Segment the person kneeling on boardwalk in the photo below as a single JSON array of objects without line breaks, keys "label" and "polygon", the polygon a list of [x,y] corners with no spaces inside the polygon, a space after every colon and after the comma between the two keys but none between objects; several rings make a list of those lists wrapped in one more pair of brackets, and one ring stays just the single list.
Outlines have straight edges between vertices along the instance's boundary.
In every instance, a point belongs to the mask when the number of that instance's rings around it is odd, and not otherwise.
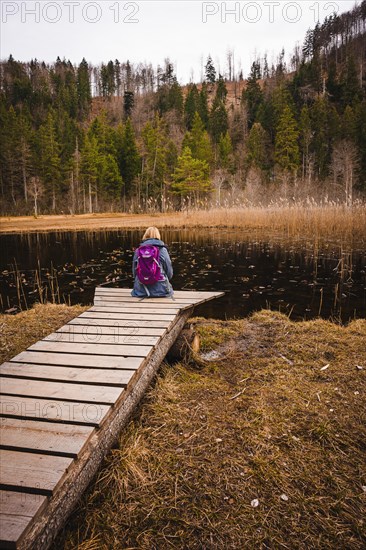
[{"label": "person kneeling on boardwalk", "polygon": [[135,250],[132,265],[132,271],[134,279],[134,286],[131,295],[138,297],[161,297],[173,295],[173,289],[170,283],[173,273],[172,263],[166,246],[161,239],[159,230],[155,227],[149,227],[145,232],[140,246]]}]

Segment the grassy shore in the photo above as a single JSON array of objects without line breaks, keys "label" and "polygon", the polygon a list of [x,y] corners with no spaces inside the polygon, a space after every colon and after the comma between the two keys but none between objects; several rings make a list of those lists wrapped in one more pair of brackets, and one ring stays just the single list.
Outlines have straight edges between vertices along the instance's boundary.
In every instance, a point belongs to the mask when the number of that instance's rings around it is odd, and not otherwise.
[{"label": "grassy shore", "polygon": [[269,207],[249,207],[241,208],[201,210],[186,212],[175,212],[163,214],[143,214],[139,215],[119,214],[104,214],[64,216],[42,216],[38,218],[26,217],[0,218],[0,232],[7,233],[53,231],[108,230],[123,228],[145,228],[150,225],[154,225],[160,228],[235,228],[250,232],[254,230],[267,233],[279,232],[290,237],[305,236],[322,238],[337,237],[344,239],[364,237],[366,230],[366,205],[359,203],[352,208],[331,204],[323,206],[298,204],[290,205],[276,205]]},{"label": "grassy shore", "polygon": [[0,363],[7,361],[33,344],[59,328],[75,317],[79,315],[89,307],[77,305],[73,306],[49,304],[44,305],[38,304],[32,308],[13,316],[10,315],[0,314]]},{"label": "grassy shore", "polygon": [[222,322],[199,319],[196,323],[206,350],[214,350],[216,359],[164,367],[136,416],[121,436],[119,444],[108,456],[97,478],[83,498],[70,523],[57,540],[54,549],[105,550],[112,548],[167,549],[237,549],[268,548],[303,549],[364,548],[366,543],[366,480],[364,467],[366,432],[365,396],[366,382],[365,349],[366,321],[354,321],[346,328],[320,320],[295,324],[281,314],[263,311],[245,320]]},{"label": "grassy shore", "polygon": [[[203,353],[189,364],[165,365],[133,419],[121,435],[119,443],[108,455],[99,473],[55,544],[53,549],[106,550],[112,548],[175,549],[279,548],[292,549],[364,548],[366,543],[366,483],[365,470],[366,412],[365,401],[366,379],[366,320],[355,320],[345,327],[321,320],[295,323],[280,313],[262,311],[246,319],[227,322],[201,319],[193,320],[201,336]],[[0,316],[3,338],[2,361],[8,358],[81,312],[83,307],[41,306],[13,317]]]}]

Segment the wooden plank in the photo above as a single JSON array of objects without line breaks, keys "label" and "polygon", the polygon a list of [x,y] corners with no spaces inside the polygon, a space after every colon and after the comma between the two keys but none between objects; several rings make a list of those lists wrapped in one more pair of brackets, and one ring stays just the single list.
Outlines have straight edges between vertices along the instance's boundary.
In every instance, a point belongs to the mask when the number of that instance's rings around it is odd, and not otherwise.
[{"label": "wooden plank", "polygon": [[[122,310],[124,313],[127,308],[129,311],[133,311],[137,313],[158,313],[158,310],[156,308],[156,304],[149,304],[147,308],[145,306],[141,306],[133,307],[133,304],[129,304],[125,302],[116,303],[117,301],[110,302],[100,301],[97,299],[94,300],[94,306],[87,311],[94,311],[100,308],[113,312]],[[192,302],[188,302],[188,303],[173,307],[166,307],[166,306],[159,308],[159,311],[162,310],[167,314],[169,314],[173,312],[178,313],[184,310],[188,309],[192,307]],[[153,310],[154,308],[149,308],[149,306],[155,306],[155,312]],[[201,301],[197,301],[197,304],[203,303],[201,299]]]},{"label": "wooden plank", "polygon": [[96,291],[94,301],[96,300],[110,302],[119,302],[126,303],[147,305],[151,304],[157,304],[166,306],[180,307],[181,305],[185,305],[195,303],[196,299],[188,298],[173,298],[175,299],[169,297],[165,298],[164,297],[158,298],[143,298],[124,296],[122,295],[105,293],[99,294]]},{"label": "wooden plank", "polygon": [[73,462],[72,458],[5,450],[0,450],[0,488],[8,490],[14,488],[23,491],[30,491],[41,494],[51,495],[64,479],[68,470]]},{"label": "wooden plank", "polygon": [[158,337],[151,337],[128,334],[130,335],[121,335],[117,330],[115,334],[107,335],[102,335],[98,332],[90,333],[91,332],[78,333],[69,330],[68,332],[59,332],[53,333],[45,337],[43,341],[65,342],[72,343],[81,343],[104,344],[129,345],[142,345],[151,347],[157,344],[160,338]]},{"label": "wooden plank", "polygon": [[[118,311],[122,313],[132,313],[134,312],[140,314],[170,314],[168,315],[178,314],[182,308],[173,305],[167,304],[137,304],[125,302],[119,304],[114,301],[109,302],[101,301],[96,300],[98,301],[94,301],[94,305],[87,311],[101,311],[105,308],[113,308],[118,308]],[[183,308],[188,305],[186,303]]]},{"label": "wooden plank", "polygon": [[[127,295],[111,294],[101,293],[103,294],[95,294],[94,301],[98,300],[99,301],[115,302],[132,303],[143,305],[152,304],[159,306],[170,306],[181,307],[188,304],[197,305],[208,300],[210,300],[221,297],[225,294],[224,292],[216,293],[209,293],[198,292],[182,296],[174,296],[174,298],[132,298]],[[213,295],[217,293],[217,296]]]},{"label": "wooden plank", "polygon": [[[195,299],[204,298],[202,299],[208,298],[212,299],[217,298],[224,295],[226,293],[222,292],[201,291],[195,290],[174,290],[173,298],[191,298]],[[97,294],[104,294],[104,293],[116,295],[127,296],[131,296],[131,289],[125,289],[102,287],[96,287],[95,292]]]},{"label": "wooden plank", "polygon": [[[113,345],[94,343],[80,343],[58,342],[49,342],[45,340],[41,340],[28,348],[28,351],[43,351],[64,353],[104,355],[136,357],[147,357],[152,352],[152,346],[137,346],[113,344]],[[83,358],[80,356],[80,363],[83,364]]]},{"label": "wooden plank", "polygon": [[0,491],[0,549],[15,549],[18,543],[25,534],[34,516],[43,510],[48,500],[46,496],[34,494],[29,494],[21,492],[7,491]]},{"label": "wooden plank", "polygon": [[[90,321],[91,320],[86,321],[80,320],[85,324],[77,323],[70,323],[56,330],[57,333],[77,334],[84,334],[87,338],[91,335],[99,334],[101,336],[123,336],[127,339],[135,335],[144,338],[154,340],[154,339],[158,340],[166,333],[166,329],[160,328],[139,327],[136,321],[136,326],[132,325],[128,325],[127,327],[116,325],[109,326],[99,325],[98,320]],[[150,340],[149,342],[145,345],[150,345]]]},{"label": "wooden plank", "polygon": [[[119,312],[111,313],[105,313],[97,311],[88,310],[80,315],[79,318],[92,318],[109,319],[131,321],[151,321],[166,322],[170,322],[174,320],[175,316],[174,314],[153,314],[117,313]],[[156,325],[154,322],[153,326],[167,326],[165,325]]]},{"label": "wooden plank", "polygon": [[[13,395],[36,398],[39,396],[56,400],[73,401],[78,401],[82,403],[114,404],[123,390],[119,387],[104,386],[98,385],[78,384],[52,381],[39,381],[32,379],[2,377],[1,382],[1,394],[8,395]],[[131,371],[131,377],[135,374]]]},{"label": "wooden plank", "polygon": [[192,303],[192,300],[188,300],[184,302],[174,301],[170,299],[158,298],[154,299],[154,298],[142,300],[133,301],[133,298],[124,297],[116,297],[108,295],[104,296],[105,295],[100,296],[96,295],[94,299],[94,305],[102,304],[111,305],[121,305],[118,307],[127,307],[132,310],[145,308],[149,309],[160,308],[167,310],[179,310],[181,306],[185,306]]},{"label": "wooden plank", "polygon": [[[93,311],[96,306],[97,308],[104,307],[109,307],[111,311],[116,311],[115,307],[116,308],[126,307],[126,302],[117,302],[117,300],[112,302],[99,301],[98,299],[94,299],[94,306],[88,311]],[[178,304],[179,311],[181,312],[185,310],[189,309],[195,306],[195,305],[199,305],[209,300],[209,299],[205,300],[202,299],[198,300],[193,300],[195,301],[190,300],[183,304]],[[173,308],[167,308],[164,304],[164,309],[167,313],[171,313],[173,310]],[[141,311],[137,308],[130,308],[139,313]],[[151,304],[152,307],[155,304]]]},{"label": "wooden plank", "polygon": [[67,325],[75,325],[94,326],[103,327],[102,330],[106,327],[113,330],[117,329],[122,333],[123,329],[127,329],[131,333],[135,333],[137,328],[141,334],[146,334],[147,331],[149,335],[160,334],[158,331],[163,330],[163,335],[171,324],[171,322],[165,321],[140,321],[134,320],[135,321],[119,319],[121,320],[104,318],[102,319],[97,317],[92,313],[87,317],[78,317],[70,321]]},{"label": "wooden plank", "polygon": [[37,420],[78,424],[83,425],[100,426],[104,421],[106,416],[110,410],[111,406],[91,403],[53,401],[49,399],[21,397],[12,395],[2,395],[0,398],[0,416],[4,417],[27,418],[31,418]]},{"label": "wooden plank", "polygon": [[78,367],[68,367],[10,362],[5,362],[0,367],[0,374],[3,376],[18,378],[25,378],[43,380],[65,381],[83,384],[99,384],[102,386],[117,386],[122,387],[127,385],[136,370],[106,369],[97,369]]},{"label": "wooden plank", "polygon": [[67,456],[75,458],[79,456],[89,438],[96,429],[93,427],[29,420],[10,418],[0,418],[0,439],[1,447],[10,450],[17,450],[62,456]]},{"label": "wooden plank", "polygon": [[41,352],[29,351],[23,351],[12,359],[11,362],[53,365],[64,366],[72,366],[81,368],[88,367],[94,368],[113,369],[134,370],[138,369],[144,360],[144,358],[138,357],[119,357],[96,355],[89,354],[91,355],[84,354],[81,362],[80,355],[71,353],[70,354],[64,353]]},{"label": "wooden plank", "polygon": [[50,542],[65,522],[75,506],[81,495],[95,475],[106,452],[116,441],[122,429],[127,423],[133,410],[144,395],[168,350],[188,319],[189,313],[185,312],[172,325],[170,332],[164,337],[139,373],[135,380],[133,388],[113,407],[111,407],[107,419],[91,440],[86,452],[82,454],[71,469],[67,481],[60,491],[56,491],[44,513],[37,517],[37,521],[32,528],[27,537],[23,540],[19,550],[27,550],[34,547],[40,549],[45,547],[45,541]]},{"label": "wooden plank", "polygon": [[91,307],[87,312],[108,312],[122,314],[147,316],[149,320],[149,316],[173,316],[173,319],[181,310],[177,308],[172,309],[160,308],[156,307],[152,309],[147,308],[144,306],[139,306],[133,307],[133,305],[125,307],[124,305],[120,306],[115,304],[116,305],[108,305],[96,305]]}]

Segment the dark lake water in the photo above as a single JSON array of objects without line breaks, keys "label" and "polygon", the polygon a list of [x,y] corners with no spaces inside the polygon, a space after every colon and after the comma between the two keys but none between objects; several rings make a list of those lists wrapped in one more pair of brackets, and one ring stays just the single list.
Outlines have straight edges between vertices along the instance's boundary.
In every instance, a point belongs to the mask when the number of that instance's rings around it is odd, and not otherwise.
[{"label": "dark lake water", "polygon": [[[225,297],[196,309],[197,314],[219,318],[243,317],[255,310],[269,308],[289,314],[292,319],[308,319],[317,317],[342,319],[345,323],[351,318],[366,318],[366,252],[363,243],[348,245],[328,244],[319,249],[311,242],[288,243],[277,239],[262,241],[237,232],[218,230],[163,231],[163,238],[168,244],[174,268],[173,285],[175,289],[226,290]],[[131,262],[134,248],[140,243],[141,231],[121,231],[94,232],[34,233],[26,235],[4,235],[0,236],[1,252],[0,279],[1,307],[3,311],[21,303],[23,309],[39,299],[39,288],[43,287],[43,295],[52,300],[52,292],[59,299],[68,303],[92,303],[95,285],[119,279],[113,286],[132,287]]]}]

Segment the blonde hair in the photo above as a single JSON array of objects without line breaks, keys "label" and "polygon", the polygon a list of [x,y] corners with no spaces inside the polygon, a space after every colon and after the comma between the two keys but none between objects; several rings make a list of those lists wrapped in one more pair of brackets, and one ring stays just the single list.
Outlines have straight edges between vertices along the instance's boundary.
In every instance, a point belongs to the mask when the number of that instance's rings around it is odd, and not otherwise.
[{"label": "blonde hair", "polygon": [[161,239],[160,233],[158,229],[156,227],[152,226],[152,227],[147,228],[143,236],[142,240],[145,240],[150,238]]}]

